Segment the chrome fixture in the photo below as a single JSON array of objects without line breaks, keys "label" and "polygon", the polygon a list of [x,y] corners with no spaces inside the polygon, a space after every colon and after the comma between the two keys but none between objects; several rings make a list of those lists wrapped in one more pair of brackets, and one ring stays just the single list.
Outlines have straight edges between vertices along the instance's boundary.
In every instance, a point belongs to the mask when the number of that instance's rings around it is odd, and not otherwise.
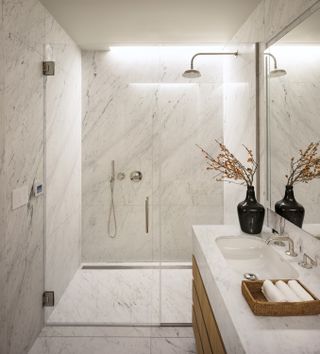
[{"label": "chrome fixture", "polygon": [[186,70],[182,75],[183,77],[190,78],[196,78],[201,76],[201,72],[195,69],[194,68],[194,59],[198,56],[214,56],[229,55],[238,56],[238,51],[234,52],[212,52],[196,53],[191,59],[190,69]]},{"label": "chrome fixture", "polygon": [[244,273],[244,275],[243,275],[246,280],[254,281],[258,279],[256,275],[253,273]]},{"label": "chrome fixture", "polygon": [[308,255],[305,253],[304,252],[302,261],[298,263],[301,267],[308,269],[312,269],[313,267],[317,266],[317,261],[313,259]]},{"label": "chrome fixture", "polygon": [[274,69],[270,71],[269,76],[271,78],[279,77],[284,76],[287,74],[286,70],[282,69],[279,69],[277,65],[277,61],[274,55],[270,53],[265,53],[263,54],[272,58],[274,63]]},{"label": "chrome fixture", "polygon": [[289,246],[288,250],[284,252],[286,253],[285,254],[292,257],[296,257],[297,255],[297,254],[294,250],[294,243],[292,239],[288,236],[273,236],[266,240],[266,244],[268,245],[272,243],[275,243],[279,241],[287,241]]},{"label": "chrome fixture", "polygon": [[149,197],[146,197],[145,202],[145,231],[148,235],[149,231]]},{"label": "chrome fixture", "polygon": [[141,172],[139,171],[133,171],[132,173],[131,171],[130,177],[131,181],[135,182],[136,183],[140,182],[141,181],[143,176]]},{"label": "chrome fixture", "polygon": [[54,291],[44,291],[42,297],[42,303],[43,307],[54,307],[55,303],[55,295]]},{"label": "chrome fixture", "polygon": [[55,62],[53,61],[43,61],[42,66],[43,75],[48,76],[54,76],[55,74]]},{"label": "chrome fixture", "polygon": [[[108,233],[109,237],[114,238],[116,237],[117,233],[117,222],[115,212],[114,195],[115,175],[115,162],[116,161],[112,160],[111,165],[111,176],[109,181],[110,185],[111,196],[110,199],[110,206],[108,220]],[[114,225],[114,227],[112,231],[111,229],[111,219],[113,219]]]},{"label": "chrome fixture", "polygon": [[120,181],[124,180],[126,176],[124,172],[119,172],[117,175],[117,179]]},{"label": "chrome fixture", "polygon": [[[281,228],[281,220],[280,223],[280,228],[280,232],[276,231],[278,230],[272,229],[272,233],[275,235],[279,235],[279,236],[284,234],[284,228],[285,227]],[[285,243],[282,241],[276,241],[272,243],[275,245],[281,247],[285,247]],[[282,219],[284,218],[280,218],[280,220]]]}]

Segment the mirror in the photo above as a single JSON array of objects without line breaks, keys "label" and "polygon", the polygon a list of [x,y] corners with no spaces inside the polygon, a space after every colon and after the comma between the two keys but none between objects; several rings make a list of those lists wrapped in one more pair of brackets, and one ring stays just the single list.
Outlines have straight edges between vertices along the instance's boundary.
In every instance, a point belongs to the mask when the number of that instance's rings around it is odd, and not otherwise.
[{"label": "mirror", "polygon": [[[271,209],[275,211],[275,203],[284,197],[287,180],[286,175],[290,175],[290,161],[292,157],[299,158],[299,150],[305,150],[311,142],[316,143],[320,141],[320,10],[318,10],[271,46],[265,52],[265,69],[266,81],[268,148],[268,170],[267,193]],[[305,209],[304,221],[302,227],[306,231],[320,239],[320,179],[318,178],[306,183],[298,182],[293,185],[295,198]]]}]

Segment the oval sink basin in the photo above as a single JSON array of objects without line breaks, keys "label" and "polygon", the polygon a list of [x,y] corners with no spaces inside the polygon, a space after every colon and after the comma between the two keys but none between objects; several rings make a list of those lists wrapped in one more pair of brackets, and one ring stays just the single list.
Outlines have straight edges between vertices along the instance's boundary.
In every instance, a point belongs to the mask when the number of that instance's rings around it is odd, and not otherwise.
[{"label": "oval sink basin", "polygon": [[215,239],[218,247],[229,264],[234,270],[242,275],[246,273],[253,273],[260,279],[293,279],[299,276],[298,272],[270,246],[269,246],[260,238],[253,236],[225,236]]}]

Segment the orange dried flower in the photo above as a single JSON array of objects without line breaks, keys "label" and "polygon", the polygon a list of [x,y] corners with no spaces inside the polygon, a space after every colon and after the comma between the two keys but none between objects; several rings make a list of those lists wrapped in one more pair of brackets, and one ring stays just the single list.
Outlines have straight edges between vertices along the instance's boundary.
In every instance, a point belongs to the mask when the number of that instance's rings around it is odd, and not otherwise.
[{"label": "orange dried flower", "polygon": [[243,146],[248,154],[247,163],[250,165],[246,166],[230,152],[228,148],[223,144],[217,140],[214,141],[219,145],[221,152],[215,157],[211,156],[210,154],[198,145],[197,145],[203,153],[208,163],[207,170],[215,170],[219,172],[215,179],[218,181],[223,181],[232,182],[238,184],[245,184],[248,186],[253,186],[254,176],[258,168],[258,163],[255,161],[252,150],[248,149],[244,144]]},{"label": "orange dried flower", "polygon": [[315,143],[311,142],[308,146],[304,152],[301,148],[299,151],[299,156],[296,160],[293,156],[290,161],[290,174],[285,176],[287,179],[287,185],[292,186],[297,183],[301,182],[303,183],[307,183],[314,179],[320,178],[320,156],[318,153],[319,142]]}]

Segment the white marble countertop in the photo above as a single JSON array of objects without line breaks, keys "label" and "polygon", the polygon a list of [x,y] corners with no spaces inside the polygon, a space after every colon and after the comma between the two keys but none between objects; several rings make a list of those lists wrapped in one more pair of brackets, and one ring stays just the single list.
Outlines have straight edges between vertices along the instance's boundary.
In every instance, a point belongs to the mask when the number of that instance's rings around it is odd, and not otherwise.
[{"label": "white marble countertop", "polygon": [[[213,310],[228,354],[241,353],[259,354],[270,353],[288,353],[292,354],[313,353],[320,354],[320,316],[271,317],[255,316],[249,307],[241,292],[241,286],[242,276],[230,267],[216,244],[215,239],[220,236],[234,236],[242,234],[239,227],[223,225],[198,225],[193,227],[193,252],[196,258],[208,295]],[[284,255],[284,248],[272,246],[299,272],[299,278],[316,296],[320,298],[320,275],[319,268],[308,270],[302,268],[297,264],[301,257],[292,258]],[[265,238],[271,236],[271,232],[265,228],[261,236]]]}]

